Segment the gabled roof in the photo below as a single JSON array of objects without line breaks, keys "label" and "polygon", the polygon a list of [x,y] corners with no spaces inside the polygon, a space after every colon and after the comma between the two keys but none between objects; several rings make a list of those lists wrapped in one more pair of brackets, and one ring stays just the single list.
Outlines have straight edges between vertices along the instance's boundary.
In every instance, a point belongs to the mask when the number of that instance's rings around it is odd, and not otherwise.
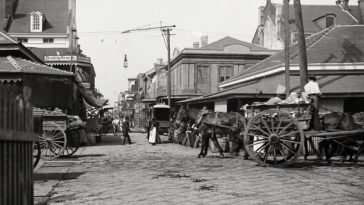
[{"label": "gabled roof", "polygon": [[17,8],[15,12],[14,20],[13,19],[9,28],[8,33],[30,33],[30,13],[37,11],[41,12],[44,16],[45,20],[43,26],[43,33],[67,33],[67,27],[69,20],[68,0],[19,0]]},{"label": "gabled roof", "polygon": [[225,37],[207,45],[207,46],[199,48],[199,49],[206,50],[219,50],[223,51],[226,46],[235,45],[242,45],[247,47],[251,49],[249,50],[269,50],[266,48],[250,43],[239,40],[228,36]]},{"label": "gabled roof", "polygon": [[21,44],[21,43],[4,33],[0,31],[0,56],[6,56],[10,54],[16,57],[19,57],[28,59],[39,63],[43,63],[43,61],[39,58],[32,52],[27,48]]},{"label": "gabled roof", "polygon": [[41,64],[15,57],[7,56],[9,57],[0,57],[0,73],[4,74],[5,73],[11,73],[16,74],[14,73],[40,74],[55,75],[70,76],[74,76],[73,72],[69,72],[58,69]]},{"label": "gabled roof", "polygon": [[[307,60],[308,64],[351,63],[360,62],[364,62],[364,25],[347,25],[345,26],[339,26],[331,27],[306,38],[306,42]],[[276,54],[262,61],[238,75],[228,80],[224,81],[221,85],[234,82],[234,81],[245,78],[268,72],[284,65],[284,49]],[[299,62],[298,44],[297,43],[290,46],[290,64],[298,64]]]}]

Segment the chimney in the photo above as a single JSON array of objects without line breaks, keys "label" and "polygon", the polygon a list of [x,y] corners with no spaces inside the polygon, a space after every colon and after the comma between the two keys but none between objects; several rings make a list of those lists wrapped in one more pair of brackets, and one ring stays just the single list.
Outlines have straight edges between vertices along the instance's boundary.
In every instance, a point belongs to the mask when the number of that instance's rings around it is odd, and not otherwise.
[{"label": "chimney", "polygon": [[358,24],[364,24],[364,0],[358,0]]},{"label": "chimney", "polygon": [[264,21],[263,17],[264,19],[264,11],[265,7],[263,6],[262,6],[258,8],[258,25],[260,26],[264,24],[264,22],[262,21]]},{"label": "chimney", "polygon": [[349,6],[349,2],[348,4],[349,0],[343,0],[343,4],[342,7],[344,10],[348,10]]},{"label": "chimney", "polygon": [[199,42],[193,42],[193,48],[199,48]]},{"label": "chimney", "polygon": [[341,5],[341,0],[337,0],[336,3],[336,5],[339,5],[337,6]]},{"label": "chimney", "polygon": [[204,47],[208,45],[208,35],[202,35],[201,38],[201,47]]}]

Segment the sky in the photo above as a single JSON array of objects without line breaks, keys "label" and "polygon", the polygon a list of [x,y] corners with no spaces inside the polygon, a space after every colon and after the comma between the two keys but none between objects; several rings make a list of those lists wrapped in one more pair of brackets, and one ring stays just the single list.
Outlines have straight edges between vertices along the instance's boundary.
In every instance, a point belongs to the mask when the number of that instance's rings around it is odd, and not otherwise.
[{"label": "sky", "polygon": [[[159,57],[167,61],[167,49],[160,30],[156,29],[131,32],[127,34],[120,33],[130,29],[176,25],[172,30],[171,43],[171,52],[177,47],[181,50],[185,48],[191,48],[193,42],[200,42],[201,35],[207,35],[209,44],[222,38],[228,36],[247,42],[251,42],[258,24],[258,7],[266,5],[266,0],[76,0],[76,20],[80,46],[84,54],[90,57],[96,72],[96,87],[113,106],[119,93],[128,89],[128,78],[132,78],[151,69]],[[335,0],[301,0],[301,4],[335,4]],[[123,68],[124,55],[127,55],[128,67]],[[284,0],[272,0],[273,3],[282,3]]]}]

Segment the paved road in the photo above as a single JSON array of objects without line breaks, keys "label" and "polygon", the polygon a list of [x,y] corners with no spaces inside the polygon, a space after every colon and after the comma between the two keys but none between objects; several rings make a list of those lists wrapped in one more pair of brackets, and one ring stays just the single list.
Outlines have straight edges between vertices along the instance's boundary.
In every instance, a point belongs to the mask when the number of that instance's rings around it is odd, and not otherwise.
[{"label": "paved road", "polygon": [[46,200],[48,204],[206,204],[360,204],[364,204],[364,161],[362,160],[359,168],[353,168],[347,164],[341,165],[337,162],[335,166],[316,165],[311,162],[298,161],[294,167],[282,169],[256,166],[255,162],[249,160],[245,161],[240,157],[227,157],[220,160],[217,153],[209,154],[207,158],[197,159],[198,150],[174,144],[161,144],[153,146],[147,143],[144,133],[131,133],[133,145],[120,145],[120,139],[111,135],[106,137],[101,145],[86,147],[82,149],[71,159],[58,159],[57,161],[45,163],[36,173],[35,192],[48,186],[52,188]]}]

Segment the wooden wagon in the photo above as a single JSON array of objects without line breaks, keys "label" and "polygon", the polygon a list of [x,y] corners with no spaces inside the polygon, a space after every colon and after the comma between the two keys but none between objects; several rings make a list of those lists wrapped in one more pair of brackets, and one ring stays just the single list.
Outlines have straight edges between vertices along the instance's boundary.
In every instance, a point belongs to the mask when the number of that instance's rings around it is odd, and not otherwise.
[{"label": "wooden wagon", "polygon": [[[297,160],[300,157],[305,146],[305,139],[309,139],[312,148],[313,144],[310,139],[314,138],[318,138],[321,140],[334,140],[364,133],[364,129],[348,131],[335,130],[315,131],[307,131],[308,125],[311,118],[308,114],[309,104],[287,104],[283,105],[264,105],[248,106],[249,119],[244,131],[244,146],[250,157],[256,161],[261,165],[276,166],[285,166],[290,164]],[[364,150],[364,144],[359,144],[355,146],[342,145],[356,152],[354,160],[356,162],[359,156]]]},{"label": "wooden wagon", "polygon": [[33,154],[34,158],[33,165],[36,166],[40,158],[51,159],[56,158],[60,156],[70,156],[74,154],[78,149],[80,145],[81,138],[80,136],[81,134],[78,129],[67,129],[70,122],[70,118],[71,117],[59,112],[55,112],[47,111],[39,109],[33,109],[34,123],[34,130],[38,135],[38,139],[39,141],[34,144],[34,150]]}]

